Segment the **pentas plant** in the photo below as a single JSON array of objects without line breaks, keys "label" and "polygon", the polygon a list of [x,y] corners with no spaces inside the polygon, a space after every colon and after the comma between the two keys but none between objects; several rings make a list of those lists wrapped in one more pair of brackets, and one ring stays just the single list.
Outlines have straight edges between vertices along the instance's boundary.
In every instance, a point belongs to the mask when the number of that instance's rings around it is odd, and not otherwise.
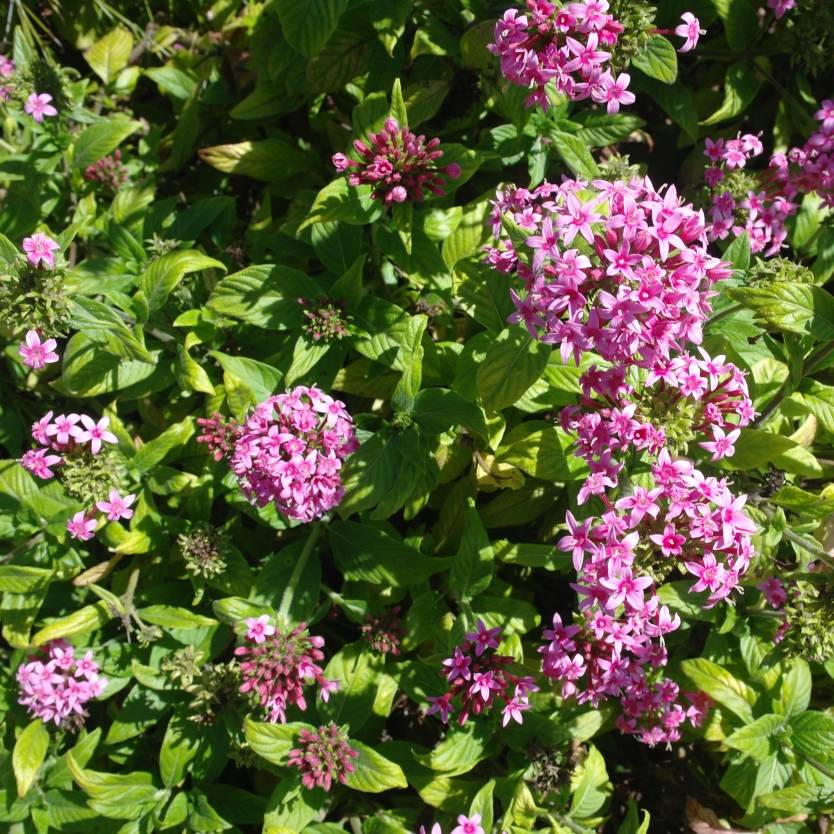
[{"label": "pentas plant", "polygon": [[64,639],[51,641],[43,646],[38,654],[31,656],[17,668],[16,677],[20,690],[18,702],[27,708],[30,715],[69,731],[76,731],[82,727],[88,715],[85,704],[102,693],[107,683],[106,679],[100,676],[99,667],[90,650],[80,657],[76,656],[74,647]]},{"label": "pentas plant", "polygon": [[242,424],[225,422],[218,414],[211,418],[197,418],[204,432],[197,439],[208,446],[218,460],[225,456],[245,495],[260,508],[273,503],[279,512],[291,519],[307,522],[317,519],[339,504],[344,494],[340,476],[342,461],[359,447],[352,420],[343,403],[313,387],[299,386],[291,391],[274,396],[256,406]]},{"label": "pentas plant", "polygon": [[287,764],[298,769],[302,775],[302,784],[309,789],[320,787],[328,792],[335,782],[346,784],[348,776],[357,769],[353,760],[359,756],[359,752],[350,747],[346,731],[331,722],[315,730],[302,729],[296,740],[297,747],[290,749]]},{"label": "pentas plant", "polygon": [[[458,815],[456,826],[451,830],[450,834],[485,834],[485,830],[481,824],[482,819],[480,814],[474,814],[466,815],[462,814]],[[422,825],[418,834],[443,834],[441,826],[436,822],[428,832]]]},{"label": "pentas plant", "polygon": [[539,690],[532,677],[514,675],[506,668],[513,663],[512,657],[496,654],[500,643],[501,628],[488,629],[480,618],[474,632],[467,633],[464,640],[456,647],[452,656],[443,661],[444,673],[450,688],[443,696],[429,696],[428,715],[437,714],[445,723],[455,709],[459,709],[458,721],[462,726],[471,715],[479,715],[490,710],[498,700],[502,702],[502,722],[505,727],[511,720],[521,724],[523,720],[523,712],[530,709],[529,694]]},{"label": "pentas plant", "polygon": [[267,722],[286,723],[286,709],[293,705],[304,711],[307,706],[303,691],[305,687],[316,683],[322,701],[327,701],[331,693],[338,689],[338,681],[326,679],[319,664],[323,659],[324,638],[310,635],[305,624],[300,624],[288,632],[274,625],[267,614],[256,618],[248,618],[245,622],[246,631],[244,644],[235,649],[243,682],[239,688],[242,693],[252,693],[266,713]]}]

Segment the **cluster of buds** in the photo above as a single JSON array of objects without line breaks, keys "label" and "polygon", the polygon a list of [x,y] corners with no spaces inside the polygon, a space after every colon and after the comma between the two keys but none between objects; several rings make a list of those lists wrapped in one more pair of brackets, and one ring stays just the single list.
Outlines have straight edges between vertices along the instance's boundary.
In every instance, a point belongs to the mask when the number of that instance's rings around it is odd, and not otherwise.
[{"label": "cluster of buds", "polygon": [[374,652],[383,655],[391,655],[396,658],[400,653],[400,647],[403,636],[403,629],[401,615],[401,606],[398,605],[384,611],[378,615],[368,615],[362,626],[362,636]]},{"label": "cluster of buds", "polygon": [[329,342],[338,340],[348,335],[344,312],[337,302],[325,300],[315,304],[303,299],[299,299],[299,303],[304,307],[304,316],[307,320],[304,326],[304,331],[313,342]]},{"label": "cluster of buds", "polygon": [[194,525],[189,531],[178,536],[177,545],[185,563],[186,569],[190,575],[204,579],[211,579],[221,574],[226,569],[226,561],[225,554],[227,543],[226,539],[216,528],[206,523],[199,523]]},{"label": "cluster of buds", "polygon": [[260,508],[273,503],[280,513],[291,519],[308,522],[320,517],[338,504],[344,495],[340,474],[342,461],[358,447],[352,420],[343,403],[314,387],[298,386],[291,391],[271,397],[254,408],[243,424],[224,423],[219,416],[198,420],[204,431],[197,439],[210,447],[216,459],[226,456],[244,494]]},{"label": "cluster of buds", "polygon": [[121,160],[121,151],[117,149],[111,154],[103,157],[85,168],[83,176],[86,181],[101,184],[115,193],[128,179],[128,172]]},{"label": "cluster of buds", "polygon": [[85,708],[87,702],[101,694],[107,682],[99,673],[99,667],[89,650],[81,657],[76,657],[73,646],[65,640],[54,640],[41,647],[41,654],[30,656],[27,661],[19,666],[16,675],[20,690],[19,703],[27,708],[30,715],[40,719],[45,723],[51,722],[64,729],[75,730],[80,728],[88,714]]},{"label": "cluster of buds", "polygon": [[267,720],[272,723],[286,723],[286,709],[293,704],[303,711],[307,708],[303,691],[304,687],[316,683],[322,701],[327,701],[330,694],[338,689],[338,681],[325,679],[319,662],[323,660],[323,638],[310,635],[305,624],[300,624],[287,633],[276,627],[267,615],[245,620],[246,630],[244,644],[235,650],[243,680],[240,691],[253,694],[266,712]]},{"label": "cluster of buds", "polygon": [[369,134],[368,143],[356,139],[352,145],[361,159],[353,160],[341,153],[335,154],[331,159],[338,172],[348,172],[349,185],[357,186],[367,184],[372,187],[372,197],[389,205],[397,203],[424,201],[428,193],[438,196],[444,195],[446,177],[453,179],[460,177],[461,169],[457,162],[440,167],[438,161],[445,153],[439,148],[440,140],[436,138],[426,141],[425,135],[417,135],[390,117],[380,132]]},{"label": "cluster of buds", "polygon": [[57,474],[52,470],[58,467],[67,491],[91,505],[87,510],[78,511],[67,523],[67,529],[71,537],[83,541],[92,540],[99,525],[98,510],[110,522],[133,517],[132,505],[137,497],[133,494],[122,496],[119,491],[116,475],[105,451],[105,444],[117,444],[117,438],[109,429],[109,418],[105,416],[97,421],[88,415],[75,413],[56,415],[53,420],[53,411],[49,412],[32,425],[31,433],[39,448],[27,451],[19,461],[24,469],[43,480],[52,479]]},{"label": "cluster of buds", "polygon": [[506,668],[514,662],[511,657],[497,654],[496,650],[499,646],[501,631],[499,627],[488,629],[482,621],[478,619],[475,632],[467,633],[461,644],[456,647],[452,656],[443,661],[444,673],[450,688],[443,696],[430,696],[428,714],[438,714],[445,723],[455,708],[453,698],[458,700],[460,712],[458,718],[460,725],[464,724],[470,715],[477,715],[489,711],[499,699],[502,703],[502,722],[505,727],[511,720],[521,724],[523,720],[522,713],[530,708],[528,697],[530,693],[537,691],[538,687],[530,676],[515,676]]},{"label": "cluster of buds", "polygon": [[296,741],[297,746],[289,751],[288,764],[296,768],[301,772],[303,785],[310,790],[318,786],[329,792],[334,783],[346,784],[348,775],[356,770],[353,760],[359,756],[359,752],[350,747],[348,736],[344,729],[337,726],[333,721],[314,730],[305,728],[300,731]]}]

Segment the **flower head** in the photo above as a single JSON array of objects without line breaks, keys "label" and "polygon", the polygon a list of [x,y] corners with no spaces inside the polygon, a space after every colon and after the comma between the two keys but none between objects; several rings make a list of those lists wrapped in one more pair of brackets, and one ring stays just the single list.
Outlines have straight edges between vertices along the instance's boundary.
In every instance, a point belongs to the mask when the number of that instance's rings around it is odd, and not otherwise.
[{"label": "flower head", "polygon": [[329,792],[334,782],[346,783],[348,775],[357,768],[353,761],[360,754],[350,746],[346,731],[332,722],[313,730],[301,729],[296,742],[298,746],[290,750],[288,764],[301,771],[303,785],[309,789],[320,787]]},{"label": "flower head", "polygon": [[91,451],[93,455],[98,454],[101,449],[104,442],[110,443],[114,444],[118,442],[117,437],[108,429],[110,421],[109,417],[105,416],[101,417],[98,422],[86,414],[82,414],[79,419],[84,427],[76,436],[76,441],[80,444],[89,443]]},{"label": "flower head", "polygon": [[55,252],[61,248],[58,243],[42,233],[36,233],[29,237],[24,239],[22,245],[24,251],[30,264],[36,267],[43,265],[52,270],[55,265]]},{"label": "flower head", "polygon": [[683,22],[675,28],[675,34],[684,39],[684,44],[677,50],[682,53],[688,52],[696,47],[700,36],[706,34],[706,31],[700,28],[700,21],[689,11],[682,13],[681,17]]},{"label": "flower head", "polygon": [[81,541],[88,541],[94,537],[97,526],[97,520],[93,517],[89,516],[84,510],[77,512],[72,518],[67,521],[67,529],[71,537]]},{"label": "flower head", "polygon": [[41,123],[45,117],[51,117],[57,115],[58,110],[50,103],[52,100],[52,95],[45,93],[31,93],[24,104],[24,110],[27,114],[31,115],[35,122]]},{"label": "flower head", "polygon": [[96,506],[101,512],[105,513],[108,521],[117,521],[121,519],[130,519],[133,515],[134,510],[130,509],[136,498],[135,494],[131,494],[121,497],[117,490],[110,490],[109,496],[107,501],[100,501],[96,502]]},{"label": "flower head", "polygon": [[24,364],[36,370],[40,370],[48,364],[59,361],[59,357],[55,350],[57,343],[53,338],[42,341],[37,331],[30,329],[26,334],[24,341],[20,345],[18,350],[23,359]]}]

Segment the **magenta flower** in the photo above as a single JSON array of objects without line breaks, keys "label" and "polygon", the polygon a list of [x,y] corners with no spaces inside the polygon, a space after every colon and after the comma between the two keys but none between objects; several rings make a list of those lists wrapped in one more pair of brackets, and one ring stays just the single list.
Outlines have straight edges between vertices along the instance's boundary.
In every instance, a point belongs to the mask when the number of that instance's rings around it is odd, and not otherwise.
[{"label": "magenta flower", "polygon": [[256,618],[249,618],[244,621],[247,627],[246,636],[246,640],[251,640],[257,644],[261,644],[265,642],[266,638],[275,634],[276,629],[270,622],[269,615],[262,615]]},{"label": "magenta flower", "polygon": [[50,269],[53,269],[55,265],[55,257],[54,252],[60,249],[59,244],[43,233],[36,233],[29,237],[23,240],[22,247],[27,256],[29,263],[36,267],[40,265],[44,265]]},{"label": "magenta flower", "polygon": [[709,441],[700,442],[699,445],[706,450],[712,453],[711,460],[714,462],[722,458],[732,456],[735,451],[734,444],[738,439],[740,435],[740,429],[735,429],[725,434],[724,430],[719,426],[712,426],[713,440]]},{"label": "magenta flower", "polygon": [[22,363],[36,370],[44,369],[45,365],[59,361],[59,357],[55,350],[57,343],[53,338],[42,342],[37,330],[29,329],[26,334],[24,341],[19,345],[19,354],[24,358]]},{"label": "magenta flower", "polygon": [[768,0],[767,4],[769,8],[773,10],[777,20],[782,18],[785,13],[795,8],[796,0]]},{"label": "magenta flower", "polygon": [[72,413],[68,415],[58,415],[52,423],[47,426],[46,431],[47,436],[55,438],[55,442],[60,446],[67,446],[71,441],[77,440],[78,436],[82,433],[82,429],[76,425],[82,417],[78,414]]},{"label": "magenta flower", "polygon": [[288,758],[288,764],[300,770],[302,774],[302,783],[308,790],[319,786],[326,791],[330,790],[334,782],[346,783],[348,775],[355,771],[356,767],[352,760],[359,757],[359,752],[350,747],[347,733],[333,722],[314,730],[302,729],[299,734],[296,748],[291,749]]},{"label": "magenta flower", "polygon": [[593,95],[595,101],[607,104],[607,112],[612,114],[618,112],[621,105],[627,105],[635,103],[636,96],[627,89],[630,82],[630,74],[622,73],[615,79],[611,73],[606,71],[599,78],[596,89]]},{"label": "magenta flower", "polygon": [[787,593],[781,580],[775,577],[771,577],[760,582],[756,587],[761,591],[769,605],[775,609],[781,609],[787,601]]},{"label": "magenta flower", "polygon": [[118,442],[116,436],[108,430],[110,420],[106,415],[97,422],[92,418],[87,415],[81,414],[80,419],[84,427],[76,436],[76,440],[79,444],[89,442],[92,454],[98,454],[101,449],[104,442],[110,443],[114,444]]},{"label": "magenta flower", "polygon": [[52,100],[52,95],[45,93],[31,93],[24,105],[24,111],[32,116],[35,122],[41,123],[45,117],[51,117],[57,115],[57,109],[50,103]]},{"label": "magenta flower", "polygon": [[108,497],[108,501],[100,501],[96,502],[96,506],[101,512],[105,513],[108,521],[117,521],[121,519],[130,519],[135,512],[130,508],[137,496],[131,494],[121,497],[115,489],[111,489]]},{"label": "magenta flower", "polygon": [[452,830],[450,834],[485,834],[483,827],[480,825],[482,817],[478,814],[473,814],[470,818],[465,815],[459,815],[457,818],[457,826]]},{"label": "magenta flower", "polygon": [[18,703],[26,707],[30,715],[72,731],[79,730],[88,714],[84,704],[100,695],[108,682],[99,675],[99,668],[90,650],[81,658],[75,658],[73,646],[64,640],[54,640],[40,647],[41,654],[31,656],[17,668],[16,677],[20,690]]},{"label": "magenta flower", "polygon": [[706,34],[706,30],[700,29],[700,21],[689,11],[682,13],[681,17],[683,22],[676,27],[674,31],[676,35],[683,38],[685,42],[678,50],[681,54],[696,48],[700,36]]},{"label": "magenta flower", "polygon": [[20,461],[23,468],[42,479],[49,479],[54,477],[54,472],[50,468],[63,462],[61,456],[49,454],[49,449],[28,450],[23,456]]},{"label": "magenta flower", "polygon": [[500,626],[491,629],[487,629],[484,623],[479,619],[476,625],[476,632],[465,634],[465,638],[472,643],[475,649],[476,657],[480,657],[486,649],[497,649],[499,646],[499,639],[501,632]]},{"label": "magenta flower", "polygon": [[0,54],[0,76],[5,78],[11,76],[15,70],[15,63],[5,55]]},{"label": "magenta flower", "polygon": [[88,541],[94,537],[97,524],[96,519],[88,516],[85,511],[78,511],[72,518],[67,521],[67,529],[71,537],[83,541]]}]

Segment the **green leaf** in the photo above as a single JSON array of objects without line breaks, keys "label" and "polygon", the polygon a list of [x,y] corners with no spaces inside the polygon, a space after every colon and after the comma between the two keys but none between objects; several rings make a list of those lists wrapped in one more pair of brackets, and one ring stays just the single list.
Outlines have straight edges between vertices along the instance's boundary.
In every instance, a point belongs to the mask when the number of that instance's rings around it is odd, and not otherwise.
[{"label": "green leaf", "polygon": [[364,225],[372,222],[381,215],[380,203],[372,199],[370,186],[350,186],[345,177],[340,177],[327,185],[318,193],[306,217],[298,228],[299,232],[315,223],[338,221],[353,225]]},{"label": "green leaf", "polygon": [[130,466],[138,472],[143,473],[167,459],[171,453],[184,447],[194,434],[195,428],[193,418],[188,418],[172,425],[155,438],[141,446],[130,461]]},{"label": "green leaf", "polygon": [[643,49],[632,57],[630,64],[652,78],[667,84],[673,84],[677,78],[678,70],[677,54],[675,48],[669,40],[661,35],[652,35]]},{"label": "green leaf", "polygon": [[723,253],[723,259],[730,263],[735,271],[744,273],[749,269],[751,258],[751,254],[749,236],[746,231],[737,236]]},{"label": "green leaf", "polygon": [[629,799],[627,812],[623,821],[617,830],[617,834],[649,834],[650,818],[649,812],[644,810],[642,820],[640,819],[638,806],[633,799]]},{"label": "green leaf", "polygon": [[682,661],[681,666],[683,672],[698,688],[747,723],[753,723],[752,706],[757,702],[756,692],[746,683],[738,679],[723,667],[705,658],[696,658]]},{"label": "green leaf", "polygon": [[469,772],[489,754],[488,747],[493,735],[484,724],[475,724],[471,722],[462,727],[455,726],[450,728],[445,738],[434,746],[428,753],[422,754],[414,753],[414,758],[424,766],[450,777],[461,775]]},{"label": "green leaf", "polygon": [[750,105],[760,89],[761,83],[758,79],[754,65],[749,62],[741,62],[730,65],[725,78],[724,99],[721,107],[700,124],[711,125],[734,118],[739,115]]},{"label": "green leaf", "polygon": [[740,287],[729,290],[729,296],[754,312],[756,323],[772,331],[810,334],[822,341],[834,340],[834,296],[820,287],[796,283],[775,282],[763,287]]},{"label": "green leaf", "polygon": [[757,429],[743,428],[735,446],[735,454],[727,460],[726,466],[735,470],[749,470],[766,466],[770,462],[776,460],[780,455],[793,449],[797,446],[796,442],[787,437],[763,430]]},{"label": "green leaf", "polygon": [[503,330],[491,343],[484,360],[477,372],[477,380],[478,392],[487,412],[496,412],[515,403],[543,373],[549,359],[550,351],[549,347],[533,339],[527,332],[520,328]]},{"label": "green leaf", "polygon": [[256,403],[261,402],[279,392],[279,387],[283,378],[281,371],[267,364],[246,357],[232,356],[216,351],[212,351],[208,354],[216,359],[223,369],[234,376],[248,388],[252,391]]},{"label": "green leaf", "polygon": [[275,8],[278,14],[285,37],[292,48],[309,58],[319,53],[337,27],[341,16],[349,6],[348,0],[276,0]]},{"label": "green leaf", "polygon": [[121,28],[116,28],[98,40],[85,52],[84,57],[89,65],[105,84],[109,84],[122,69],[126,67],[133,47],[133,38],[128,30]]},{"label": "green leaf", "polygon": [[310,156],[289,142],[276,138],[250,141],[214,146],[200,149],[198,155],[208,165],[225,173],[240,175],[267,182],[279,182],[300,173],[309,172],[315,165]]},{"label": "green leaf", "polygon": [[571,115],[571,118],[583,126],[574,135],[591,147],[602,147],[626,140],[634,132],[645,126],[644,120],[635,115],[623,113],[610,114],[591,111],[585,111],[580,113]]},{"label": "green leaf", "polygon": [[443,261],[450,270],[460,261],[478,252],[487,239],[488,233],[486,222],[489,214],[490,204],[489,200],[483,199],[465,206],[459,221],[450,235],[444,239],[441,249]]},{"label": "green leaf", "polygon": [[189,629],[210,628],[218,625],[217,621],[187,609],[170,605],[152,605],[139,610],[139,614],[144,621],[170,629]]},{"label": "green leaf", "polygon": [[592,179],[598,175],[599,169],[585,141],[576,135],[559,130],[551,127],[548,131],[548,135],[560,157],[571,171],[577,176]]},{"label": "green leaf", "polygon": [[336,564],[347,580],[399,587],[406,587],[420,583],[432,575],[448,568],[451,560],[445,558],[429,557],[375,527],[348,521],[340,521],[329,524],[328,532]]},{"label": "green leaf", "polygon": [[460,602],[468,602],[488,588],[491,582],[494,570],[494,553],[485,529],[475,506],[474,500],[470,498],[465,514],[464,529],[459,548],[452,561],[449,579],[449,588]]},{"label": "green leaf", "polygon": [[762,762],[775,751],[775,743],[774,734],[785,725],[785,717],[781,715],[769,714],[761,717],[737,730],[725,739],[725,743],[732,748],[738,750],[758,762]]},{"label": "green leaf", "polygon": [[35,780],[38,772],[45,760],[49,744],[49,735],[43,722],[39,719],[35,719],[27,725],[16,740],[12,756],[12,763],[19,797],[25,797]]},{"label": "green leaf", "polygon": [[789,718],[803,713],[809,707],[812,687],[812,679],[809,665],[804,659],[796,657],[784,662],[783,667],[787,666],[783,671],[780,683],[778,696],[774,700],[773,706],[775,711],[781,715]]},{"label": "green leaf", "polygon": [[350,20],[344,19],[328,41],[325,48],[307,64],[307,79],[313,91],[319,93],[333,92],[339,89],[352,79],[366,70],[366,64],[372,45],[376,39],[376,32],[361,20]]},{"label": "green leaf", "polygon": [[402,90],[401,81],[397,77],[394,81],[391,96],[390,116],[402,127],[408,127],[408,116]]},{"label": "green leaf", "polygon": [[402,375],[392,398],[392,407],[398,410],[409,410],[413,407],[414,399],[420,389],[422,381],[422,370],[424,351],[422,344],[422,339],[428,323],[428,317],[421,314],[416,316],[411,316],[407,321],[399,353],[399,362],[402,367]]},{"label": "green leaf", "polygon": [[794,750],[802,755],[814,758],[829,758],[834,747],[834,718],[824,713],[815,711],[807,711],[793,717],[789,722],[792,732],[791,740]]},{"label": "green leaf", "polygon": [[493,803],[495,784],[495,780],[490,780],[477,793],[470,804],[468,817],[472,818],[475,814],[479,815],[481,819],[480,824],[485,832],[491,832],[493,827],[494,808]]},{"label": "green leaf", "polygon": [[412,416],[424,434],[437,435],[457,426],[463,426],[471,432],[486,437],[487,430],[483,414],[480,408],[452,391],[444,388],[427,388],[420,392],[415,399]]},{"label": "green leaf", "polygon": [[122,774],[115,774],[86,770],[79,767],[72,755],[68,754],[67,761],[74,780],[88,796],[90,807],[102,816],[114,819],[136,820],[150,812],[158,800],[159,789],[152,784],[150,773],[141,772]]},{"label": "green leaf", "polygon": [[139,278],[139,287],[144,295],[151,313],[161,309],[165,304],[170,294],[187,274],[207,269],[222,269],[225,273],[225,264],[207,256],[196,250],[173,252],[162,256],[153,261]]},{"label": "green leaf", "polygon": [[188,765],[198,754],[205,738],[204,733],[198,724],[180,716],[174,714],[169,723],[162,741],[159,757],[160,774],[164,785],[170,788],[182,783],[187,773]]},{"label": "green leaf", "polygon": [[32,645],[37,646],[43,645],[51,640],[76,636],[94,631],[105,625],[115,615],[102,601],[94,604],[85,606],[71,613],[53,621],[35,634],[32,639]]},{"label": "green leaf", "polygon": [[149,363],[153,362],[153,357],[140,339],[127,325],[115,309],[101,302],[82,296],[69,299],[70,321],[73,327],[82,331],[93,342],[101,346],[114,355]]},{"label": "green leaf", "polygon": [[54,572],[50,569],[10,564],[0,565],[0,591],[20,594],[28,592],[44,586],[48,583]]},{"label": "green leaf", "polygon": [[736,52],[742,52],[754,43],[759,31],[759,24],[756,9],[748,0],[711,0],[723,24],[728,44]]},{"label": "green leaf", "polygon": [[408,787],[407,780],[400,766],[364,744],[355,740],[351,739],[350,746],[360,754],[353,762],[355,770],[347,776],[346,786],[365,793],[378,793],[392,789]]},{"label": "green leaf", "polygon": [[117,149],[125,139],[136,131],[140,126],[139,122],[119,117],[112,117],[104,121],[96,123],[84,129],[75,140],[72,167],[79,169],[83,169]]},{"label": "green leaf", "polygon": [[321,719],[347,726],[349,733],[356,734],[370,717],[377,692],[377,671],[371,664],[369,653],[360,642],[348,645],[332,657],[324,671],[324,678],[339,681],[338,691],[331,693],[327,702],[318,704],[318,712]]},{"label": "green leaf", "polygon": [[256,722],[247,716],[245,724],[245,733],[247,742],[254,752],[271,763],[281,766],[285,765],[288,754],[295,745],[296,736],[303,729],[313,730],[311,725],[300,722],[292,722],[284,724],[274,724],[262,722]]},{"label": "green leaf", "polygon": [[574,773],[571,780],[571,789],[572,795],[570,809],[570,816],[579,819],[590,817],[598,812],[606,800],[606,793],[604,789],[608,781],[608,776],[604,759],[597,749],[592,744],[583,762]]}]

